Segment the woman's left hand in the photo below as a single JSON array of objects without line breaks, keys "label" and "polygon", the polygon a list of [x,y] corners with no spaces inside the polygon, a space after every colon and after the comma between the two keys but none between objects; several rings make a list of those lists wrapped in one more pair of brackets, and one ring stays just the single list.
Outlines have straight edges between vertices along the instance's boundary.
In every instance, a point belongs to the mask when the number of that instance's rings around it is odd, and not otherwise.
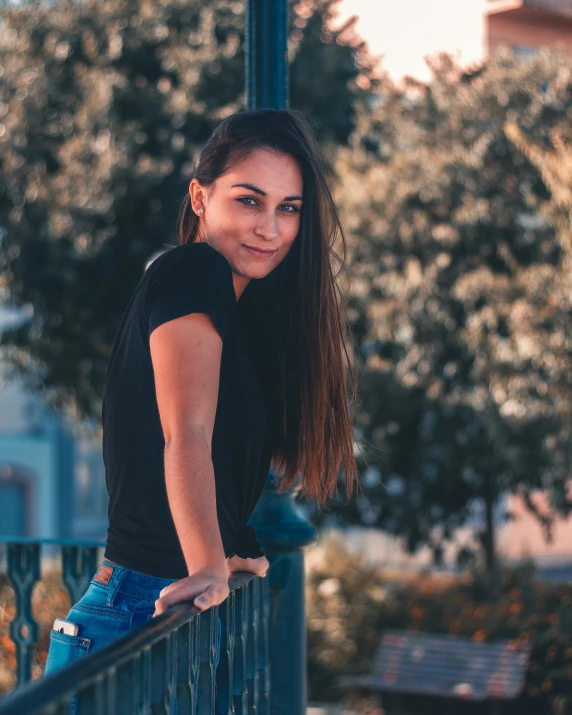
[{"label": "woman's left hand", "polygon": [[265,555],[257,558],[247,558],[243,559],[237,555],[227,558],[228,572],[229,577],[234,572],[242,571],[251,572],[261,577],[265,577],[269,566],[268,560]]}]

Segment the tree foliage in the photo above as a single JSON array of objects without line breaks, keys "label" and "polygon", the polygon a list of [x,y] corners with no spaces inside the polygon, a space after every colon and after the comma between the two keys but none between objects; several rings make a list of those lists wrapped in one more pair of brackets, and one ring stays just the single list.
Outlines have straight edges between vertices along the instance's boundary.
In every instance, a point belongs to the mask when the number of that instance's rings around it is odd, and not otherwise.
[{"label": "tree foliage", "polygon": [[[98,418],[107,361],[120,319],[151,255],[168,243],[174,243],[178,206],[186,192],[200,148],[220,119],[244,106],[244,2],[223,0],[111,0],[104,2],[63,0],[49,4],[35,2],[4,10],[0,32],[0,145],[0,224],[3,233],[0,272],[5,302],[28,310],[28,318],[19,327],[3,332],[3,356],[25,373],[59,406],[67,406],[80,416]],[[296,0],[291,3],[291,88],[297,107],[312,116],[323,143],[346,141],[353,128],[355,112],[377,80],[350,28],[335,33],[326,30],[338,0]],[[321,72],[308,72],[310,59]],[[329,112],[335,96],[336,112]]]},{"label": "tree foliage", "polygon": [[[475,507],[485,501],[488,524],[482,539],[490,566],[494,558],[493,508],[508,491],[521,494],[549,532],[553,513],[569,514],[571,503],[567,492],[572,444],[571,420],[572,372],[570,241],[556,215],[552,191],[538,166],[506,136],[509,122],[524,129],[532,146],[544,147],[552,131],[569,126],[571,69],[551,54],[527,62],[503,53],[478,70],[463,73],[447,55],[432,59],[433,80],[427,87],[413,82],[402,92],[389,84],[377,105],[361,116],[349,146],[338,153],[336,165],[340,203],[351,246],[351,304],[361,377],[358,422],[368,468],[364,471],[363,492],[353,504],[336,504],[325,518],[368,524],[406,535],[409,549],[429,543],[439,559],[443,545],[462,526],[478,523]],[[554,510],[539,514],[530,496],[534,489],[548,489]]]},{"label": "tree foliage", "polygon": [[451,538],[460,527],[477,523],[475,509],[484,499],[489,523],[483,537],[489,563],[494,555],[492,508],[506,492],[520,493],[534,511],[530,495],[534,489],[548,489],[554,510],[539,516],[548,533],[553,513],[569,514],[571,504],[567,491],[572,451],[572,330],[572,284],[569,235],[557,219],[553,191],[538,166],[506,135],[509,122],[522,129],[530,145],[549,151],[550,136],[570,125],[572,69],[550,54],[531,60],[518,60],[505,52],[478,70],[461,71],[447,55],[432,59],[433,79],[428,86],[412,82],[402,92],[389,84],[377,105],[361,115],[349,146],[337,152],[337,190],[351,249],[351,303],[361,377],[358,420],[369,470],[364,471],[363,492],[353,504],[334,505],[331,513],[347,522],[366,523],[406,535],[409,549],[428,542],[440,556],[444,539]]},{"label": "tree foliage", "polygon": [[[571,68],[551,54],[525,61],[503,54],[479,69],[464,72],[445,56],[432,60],[433,79],[427,86],[412,81],[402,91],[386,80],[380,88],[374,66],[349,26],[335,33],[328,28],[338,0],[293,0],[290,5],[291,104],[314,117],[321,142],[336,177],[336,194],[350,246],[350,306],[360,378],[360,401],[356,421],[369,468],[363,470],[363,491],[354,502],[333,504],[330,514],[314,516],[377,526],[406,536],[409,549],[428,542],[440,556],[443,541],[474,521],[474,505],[485,500],[488,526],[483,543],[491,561],[493,507],[510,491],[529,497],[535,488],[548,489],[553,511],[538,515],[549,533],[552,514],[570,512],[567,484],[572,453],[571,206],[569,184],[571,93]],[[5,301],[28,310],[28,319],[2,335],[3,355],[33,377],[57,403],[75,409],[78,415],[98,418],[107,360],[122,314],[152,252],[175,240],[175,219],[201,145],[221,118],[244,105],[243,3],[224,0],[111,0],[107,2],[58,0],[50,5],[35,3],[4,10],[0,38],[0,220],[2,243],[0,274]]]}]

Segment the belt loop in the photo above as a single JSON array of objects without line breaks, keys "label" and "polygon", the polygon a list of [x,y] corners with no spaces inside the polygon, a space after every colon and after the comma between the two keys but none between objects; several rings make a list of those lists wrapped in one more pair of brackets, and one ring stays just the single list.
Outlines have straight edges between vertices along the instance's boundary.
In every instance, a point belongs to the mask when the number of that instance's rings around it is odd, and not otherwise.
[{"label": "belt loop", "polygon": [[126,568],[117,565],[113,565],[114,572],[110,581],[110,587],[108,592],[107,603],[108,606],[113,606],[114,604],[115,597],[122,583],[128,572]]},{"label": "belt loop", "polygon": [[128,571],[127,569],[116,564],[102,563],[99,567],[95,575],[94,580],[99,583],[103,584],[107,586],[107,606],[113,606],[116,594]]}]

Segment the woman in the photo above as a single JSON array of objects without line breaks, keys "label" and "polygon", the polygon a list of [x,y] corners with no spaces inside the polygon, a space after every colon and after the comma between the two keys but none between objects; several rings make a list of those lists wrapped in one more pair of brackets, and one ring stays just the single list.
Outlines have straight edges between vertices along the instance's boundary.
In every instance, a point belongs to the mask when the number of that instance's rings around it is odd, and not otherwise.
[{"label": "woman", "polygon": [[343,316],[334,274],[340,260],[333,245],[344,238],[314,137],[302,115],[295,110],[254,110],[235,113],[220,123],[203,149],[179,217],[179,245],[164,252],[149,265],[124,314],[111,355],[103,396],[103,447],[109,496],[109,528],[104,560],[84,597],[71,608],[66,620],[79,624],[77,637],[53,632],[46,670],[51,670],[84,652],[99,647],[178,602],[189,601],[202,611],[223,602],[229,594],[228,576],[235,571],[249,571],[264,577],[269,564],[248,520],[262,492],[270,467],[281,478],[278,488],[282,492],[300,480],[301,494],[322,505],[336,492],[340,467],[344,470],[348,497],[358,485],[346,377],[349,362]]}]

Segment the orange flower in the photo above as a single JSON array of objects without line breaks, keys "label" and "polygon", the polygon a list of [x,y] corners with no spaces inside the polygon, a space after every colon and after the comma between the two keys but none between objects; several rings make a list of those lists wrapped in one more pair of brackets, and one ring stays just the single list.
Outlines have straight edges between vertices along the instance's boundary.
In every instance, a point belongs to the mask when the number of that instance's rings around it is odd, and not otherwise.
[{"label": "orange flower", "polygon": [[2,647],[6,652],[6,653],[11,654],[15,653],[15,645],[8,634],[4,634],[1,639]]}]

